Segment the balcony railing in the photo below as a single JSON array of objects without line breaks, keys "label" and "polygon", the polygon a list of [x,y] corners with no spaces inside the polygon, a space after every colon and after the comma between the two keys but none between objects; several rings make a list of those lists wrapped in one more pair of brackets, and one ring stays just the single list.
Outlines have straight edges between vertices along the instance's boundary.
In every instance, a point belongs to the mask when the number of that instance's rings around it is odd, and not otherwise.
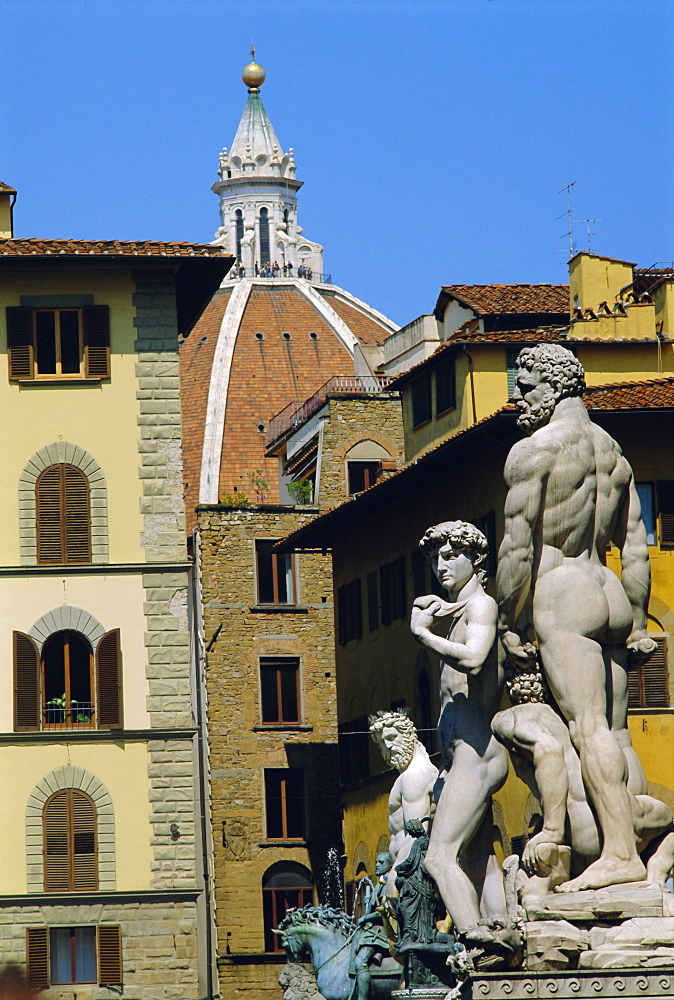
[{"label": "balcony railing", "polygon": [[42,710],[42,729],[82,729],[95,728],[95,706],[91,702],[73,701],[69,707],[56,704],[46,704]]},{"label": "balcony railing", "polygon": [[269,272],[264,268],[258,268],[256,273],[255,269],[247,268],[234,264],[228,273],[227,278],[235,280],[243,278],[255,278],[273,280],[282,280],[290,278],[298,278],[306,280],[312,283],[332,284],[332,274],[316,272],[309,268],[299,267],[288,267],[284,270],[282,266],[275,272]]},{"label": "balcony railing", "polygon": [[267,448],[275,440],[290,429],[298,428],[320,409],[329,393],[376,394],[386,391],[391,378],[369,375],[371,376],[333,376],[310,397],[303,402],[291,401],[284,409],[274,416],[270,422],[266,438]]}]

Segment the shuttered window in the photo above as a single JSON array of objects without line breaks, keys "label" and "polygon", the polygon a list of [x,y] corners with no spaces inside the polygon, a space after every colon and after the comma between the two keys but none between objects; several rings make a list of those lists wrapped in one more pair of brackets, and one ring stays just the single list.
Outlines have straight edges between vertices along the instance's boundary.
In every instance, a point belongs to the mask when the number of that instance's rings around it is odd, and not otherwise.
[{"label": "shuttered window", "polygon": [[32,638],[19,632],[13,632],[14,698],[14,731],[33,731],[41,729],[121,728],[123,724],[123,703],[120,631],[116,629],[101,636],[94,659],[88,640],[77,632],[66,630],[54,634],[45,641],[41,656]]},{"label": "shuttered window", "polygon": [[96,811],[93,801],[83,792],[73,789],[65,789],[54,794],[47,800],[43,812],[44,890],[50,892],[98,890],[98,869],[96,823]]},{"label": "shuttered window", "polygon": [[401,556],[393,562],[380,566],[381,621],[383,625],[388,625],[393,621],[405,618],[407,612],[405,556]]},{"label": "shuttered window", "polygon": [[674,480],[660,480],[657,484],[660,536],[660,544],[664,547],[670,547],[674,546]]},{"label": "shuttered window", "polygon": [[362,638],[362,605],[361,580],[357,578],[351,582],[338,588],[337,594],[338,632],[340,644],[344,644],[352,640]]},{"label": "shuttered window", "polygon": [[107,305],[95,305],[74,309],[36,309],[24,307],[8,307],[6,311],[7,322],[10,381],[41,379],[104,379],[110,376],[109,313]]},{"label": "shuttered window", "polygon": [[650,636],[657,641],[657,650],[647,662],[628,671],[628,704],[630,709],[647,708],[666,708],[670,705],[666,637]]},{"label": "shuttered window", "polygon": [[26,960],[28,984],[37,991],[47,988],[52,984],[89,983],[112,987],[123,986],[121,926],[111,924],[102,924],[97,926],[81,926],[33,927],[27,928],[26,941]]},{"label": "shuttered window", "polygon": [[41,565],[66,564],[82,564],[91,563],[90,497],[88,480],[81,470],[69,464],[60,464],[49,467],[42,472],[36,483],[37,563]]}]

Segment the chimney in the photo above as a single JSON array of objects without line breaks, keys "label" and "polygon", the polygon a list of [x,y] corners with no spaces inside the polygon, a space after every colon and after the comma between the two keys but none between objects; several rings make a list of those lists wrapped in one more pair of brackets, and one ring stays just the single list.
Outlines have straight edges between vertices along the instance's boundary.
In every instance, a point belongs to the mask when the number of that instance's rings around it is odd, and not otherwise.
[{"label": "chimney", "polygon": [[9,239],[13,238],[13,208],[16,200],[17,194],[16,190],[0,181],[0,239]]}]

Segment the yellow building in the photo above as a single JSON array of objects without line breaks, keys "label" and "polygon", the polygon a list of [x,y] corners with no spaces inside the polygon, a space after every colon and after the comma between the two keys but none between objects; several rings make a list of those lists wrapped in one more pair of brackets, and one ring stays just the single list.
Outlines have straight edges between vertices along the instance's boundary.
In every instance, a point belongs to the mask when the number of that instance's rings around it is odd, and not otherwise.
[{"label": "yellow building", "polygon": [[[336,650],[340,756],[344,775],[346,879],[353,878],[362,863],[371,871],[387,822],[387,796],[395,774],[387,772],[367,734],[367,714],[392,706],[408,705],[424,742],[433,750],[438,709],[436,666],[409,633],[409,609],[414,596],[429,592],[435,585],[418,549],[419,538],[430,524],[457,517],[480,525],[491,545],[490,587],[493,591],[496,555],[503,531],[503,466],[510,447],[518,437],[514,410],[505,404],[514,386],[515,358],[524,345],[542,342],[562,343],[578,356],[586,370],[588,389],[585,399],[593,417],[617,439],[634,468],[648,532],[653,578],[648,627],[658,639],[659,652],[643,671],[632,674],[630,697],[630,728],[654,794],[674,806],[674,770],[661,746],[671,735],[674,689],[668,670],[668,646],[674,603],[671,562],[674,548],[674,452],[672,444],[674,393],[671,308],[674,274],[671,270],[640,271],[630,264],[581,252],[570,263],[570,320],[564,325],[526,326],[526,313],[499,324],[487,319],[490,286],[472,286],[470,300],[463,286],[447,286],[441,294],[435,316],[443,342],[439,349],[389,384],[402,392],[406,466],[402,471],[291,535],[284,547],[332,549],[337,615],[340,601],[348,605],[352,627]],[[494,818],[503,851],[521,847],[536,822],[539,806],[513,775],[497,798]],[[523,295],[522,288],[536,289],[533,310],[559,302],[558,286],[497,286],[491,301]],[[463,309],[474,306],[472,318],[456,312],[457,296]],[[609,551],[607,563],[619,572],[618,554]],[[451,325],[459,318],[461,326],[445,335],[442,324]]]},{"label": "yellow building", "polygon": [[[232,261],[217,248],[190,244],[22,240],[0,239],[0,395],[3,474],[0,484],[0,597],[1,603],[0,798],[4,829],[0,837],[0,961],[26,963],[30,983],[65,998],[119,995],[120,987],[138,997],[194,998],[216,992],[208,982],[209,954],[197,955],[197,926],[207,922],[202,868],[203,832],[196,820],[195,777],[200,761],[192,697],[185,520],[182,496],[181,425],[177,350]],[[0,185],[0,221],[13,191]]]}]

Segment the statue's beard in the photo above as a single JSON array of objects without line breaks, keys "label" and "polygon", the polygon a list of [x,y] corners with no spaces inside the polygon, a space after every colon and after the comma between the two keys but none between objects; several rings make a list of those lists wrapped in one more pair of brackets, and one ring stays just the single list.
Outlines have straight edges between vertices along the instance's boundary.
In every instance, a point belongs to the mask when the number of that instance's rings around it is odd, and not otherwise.
[{"label": "statue's beard", "polygon": [[391,749],[388,755],[388,763],[400,772],[404,771],[410,764],[414,754],[415,739],[411,738],[408,741],[407,739],[402,747],[395,747]]},{"label": "statue's beard", "polygon": [[528,434],[531,434],[540,427],[548,423],[554,411],[558,398],[552,386],[546,384],[544,397],[539,402],[531,404],[525,398],[518,402],[521,412],[517,419],[517,426]]}]

